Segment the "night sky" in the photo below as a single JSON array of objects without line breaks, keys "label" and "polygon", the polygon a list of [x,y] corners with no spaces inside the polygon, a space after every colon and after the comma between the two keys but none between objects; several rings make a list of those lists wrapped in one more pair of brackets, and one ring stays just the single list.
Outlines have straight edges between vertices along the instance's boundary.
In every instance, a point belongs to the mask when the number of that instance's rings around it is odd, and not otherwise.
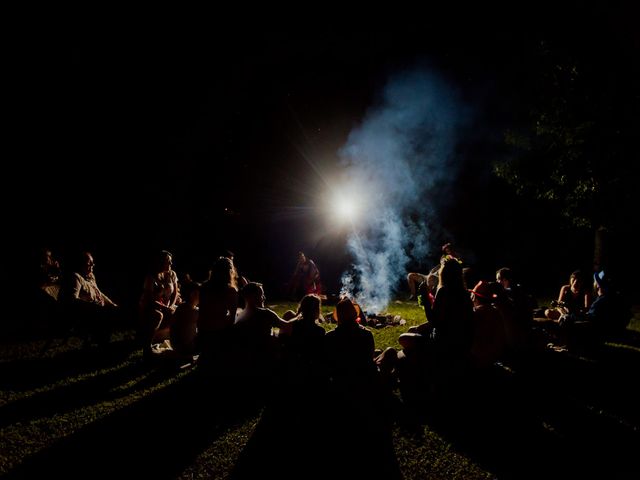
[{"label": "night sky", "polygon": [[[592,59],[591,68],[609,71],[614,81],[629,82],[628,73],[637,64],[638,42],[629,8],[586,8],[577,3],[551,9],[536,1],[527,6],[467,11],[461,19],[462,6],[428,8],[424,11],[380,12],[375,19],[338,12],[314,17],[312,12],[292,20],[278,14],[250,19],[235,15],[201,18],[197,21],[172,19],[94,19],[78,24],[41,19],[27,23],[10,42],[7,75],[11,80],[7,94],[11,119],[8,134],[14,147],[5,159],[4,212],[12,227],[4,232],[21,247],[51,246],[63,259],[81,247],[95,251],[97,276],[121,296],[140,288],[148,257],[161,247],[174,251],[175,270],[199,272],[224,249],[235,250],[239,267],[247,276],[266,282],[274,293],[292,270],[298,249],[316,259],[331,286],[348,260],[344,244],[346,232],[330,228],[316,206],[327,182],[341,170],[337,155],[353,128],[359,125],[392,74],[419,66],[437,72],[467,105],[470,119],[456,151],[461,165],[455,192],[439,215],[445,233],[433,241],[453,240],[483,272],[511,263],[528,276],[557,248],[558,239],[538,233],[557,224],[551,211],[521,199],[491,175],[491,162],[510,154],[503,141],[504,130],[525,124],[535,94],[540,45],[545,41]],[[565,234],[566,243],[577,241],[550,278],[554,289],[576,267],[590,264],[593,246],[589,232]],[[435,256],[417,262],[414,267],[427,267]]]}]

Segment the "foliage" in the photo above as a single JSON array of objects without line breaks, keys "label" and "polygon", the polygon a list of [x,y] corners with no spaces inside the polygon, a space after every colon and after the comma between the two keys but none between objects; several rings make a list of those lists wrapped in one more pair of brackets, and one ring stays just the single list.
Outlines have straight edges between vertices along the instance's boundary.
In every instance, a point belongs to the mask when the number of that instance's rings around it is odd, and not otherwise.
[{"label": "foliage", "polygon": [[[637,86],[629,78],[624,65],[610,65],[600,58],[593,59],[592,52],[573,46],[565,48],[556,43],[541,42],[537,49],[531,79],[535,93],[529,100],[529,110],[524,128],[512,128],[505,133],[505,142],[513,151],[508,159],[494,163],[494,173],[514,187],[518,193],[551,205],[574,227],[615,227],[621,220],[618,213],[624,205],[632,205],[638,199],[636,186],[638,167],[634,154],[638,153],[635,138],[637,131]],[[625,79],[618,85],[612,85],[617,79]]]}]

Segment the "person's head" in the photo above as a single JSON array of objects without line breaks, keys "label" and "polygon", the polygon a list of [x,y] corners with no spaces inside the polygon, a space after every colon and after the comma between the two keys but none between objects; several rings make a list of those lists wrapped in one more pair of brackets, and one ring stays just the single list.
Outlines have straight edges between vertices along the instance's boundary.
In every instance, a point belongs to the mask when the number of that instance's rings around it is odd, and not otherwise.
[{"label": "person's head", "polygon": [[186,300],[190,304],[195,305],[199,305],[199,297],[201,284],[199,282],[193,281],[189,279],[182,284],[181,291],[182,295]]},{"label": "person's head", "polygon": [[511,283],[513,279],[511,268],[504,267],[497,270],[496,275],[496,282],[502,285],[502,287],[506,289],[511,287]]},{"label": "person's head", "polygon": [[298,262],[302,263],[306,262],[306,257],[304,253],[305,252],[299,251],[298,254],[297,259],[298,257]]},{"label": "person's head", "polygon": [[80,266],[81,272],[84,276],[88,276],[93,274],[95,262],[91,253],[86,251],[81,254],[80,261]]},{"label": "person's head", "polygon": [[221,285],[228,285],[237,288],[237,273],[233,261],[226,257],[219,257],[214,263],[211,270],[210,280],[216,284]]},{"label": "person's head", "polygon": [[308,294],[303,297],[299,304],[298,309],[298,314],[302,315],[304,319],[316,320],[320,317],[321,307],[321,300],[319,296],[315,294]]},{"label": "person's head", "polygon": [[[478,281],[478,277],[475,271],[472,267],[463,267],[462,270],[462,275],[464,287],[467,288],[473,287]],[[451,258],[456,261],[458,259]]]},{"label": "person's head", "polygon": [[347,325],[354,324],[358,323],[359,312],[355,304],[348,297],[344,297],[337,303],[336,308],[336,314],[338,325]]},{"label": "person's head", "polygon": [[497,296],[495,292],[495,285],[491,282],[479,281],[473,289],[469,290],[471,294],[471,299],[475,305],[491,304],[496,300]]},{"label": "person's head", "polygon": [[583,290],[584,282],[584,278],[582,272],[579,270],[575,270],[577,271],[572,272],[570,276],[569,283],[571,290],[575,293],[581,292]]},{"label": "person's head", "polygon": [[446,243],[441,247],[442,255],[445,256],[455,256],[455,251],[454,253],[453,247],[451,243]]},{"label": "person's head", "polygon": [[169,272],[172,268],[172,260],[173,256],[172,253],[166,250],[161,250],[158,255],[157,260],[157,268],[158,272]]},{"label": "person's head", "polygon": [[611,279],[607,276],[603,270],[598,272],[594,273],[594,289],[598,296],[602,296],[608,293],[611,289]]},{"label": "person's head", "polygon": [[243,287],[242,291],[242,295],[245,301],[246,308],[263,308],[264,306],[265,298],[263,286],[262,284],[255,282],[249,282]]},{"label": "person's head", "polygon": [[464,288],[464,283],[461,264],[456,259],[445,259],[442,263],[439,273],[439,287],[445,286],[455,288]]},{"label": "person's head", "polygon": [[47,248],[43,248],[41,251],[41,257],[40,262],[42,266],[49,267],[54,267],[58,266],[58,262],[57,261],[54,257],[51,249]]}]

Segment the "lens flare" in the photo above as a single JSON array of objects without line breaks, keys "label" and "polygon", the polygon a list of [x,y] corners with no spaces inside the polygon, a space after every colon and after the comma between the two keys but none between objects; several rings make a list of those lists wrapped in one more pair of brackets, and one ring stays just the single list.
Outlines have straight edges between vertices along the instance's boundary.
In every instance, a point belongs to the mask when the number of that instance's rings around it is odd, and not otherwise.
[{"label": "lens flare", "polygon": [[336,196],[333,200],[333,210],[336,216],[339,221],[353,221],[357,218],[360,208],[358,203],[355,198],[342,196]]}]

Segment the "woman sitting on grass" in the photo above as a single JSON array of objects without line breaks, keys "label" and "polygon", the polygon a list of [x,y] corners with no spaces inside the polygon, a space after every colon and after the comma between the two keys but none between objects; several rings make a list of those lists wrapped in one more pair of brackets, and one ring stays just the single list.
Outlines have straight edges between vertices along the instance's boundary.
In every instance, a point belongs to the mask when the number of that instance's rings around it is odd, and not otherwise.
[{"label": "woman sitting on grass", "polygon": [[576,270],[570,275],[569,284],[562,286],[557,301],[552,303],[552,308],[545,310],[545,317],[552,320],[557,321],[563,315],[585,313],[590,307],[592,300],[592,296],[591,289],[585,285],[583,276],[581,270]]}]

